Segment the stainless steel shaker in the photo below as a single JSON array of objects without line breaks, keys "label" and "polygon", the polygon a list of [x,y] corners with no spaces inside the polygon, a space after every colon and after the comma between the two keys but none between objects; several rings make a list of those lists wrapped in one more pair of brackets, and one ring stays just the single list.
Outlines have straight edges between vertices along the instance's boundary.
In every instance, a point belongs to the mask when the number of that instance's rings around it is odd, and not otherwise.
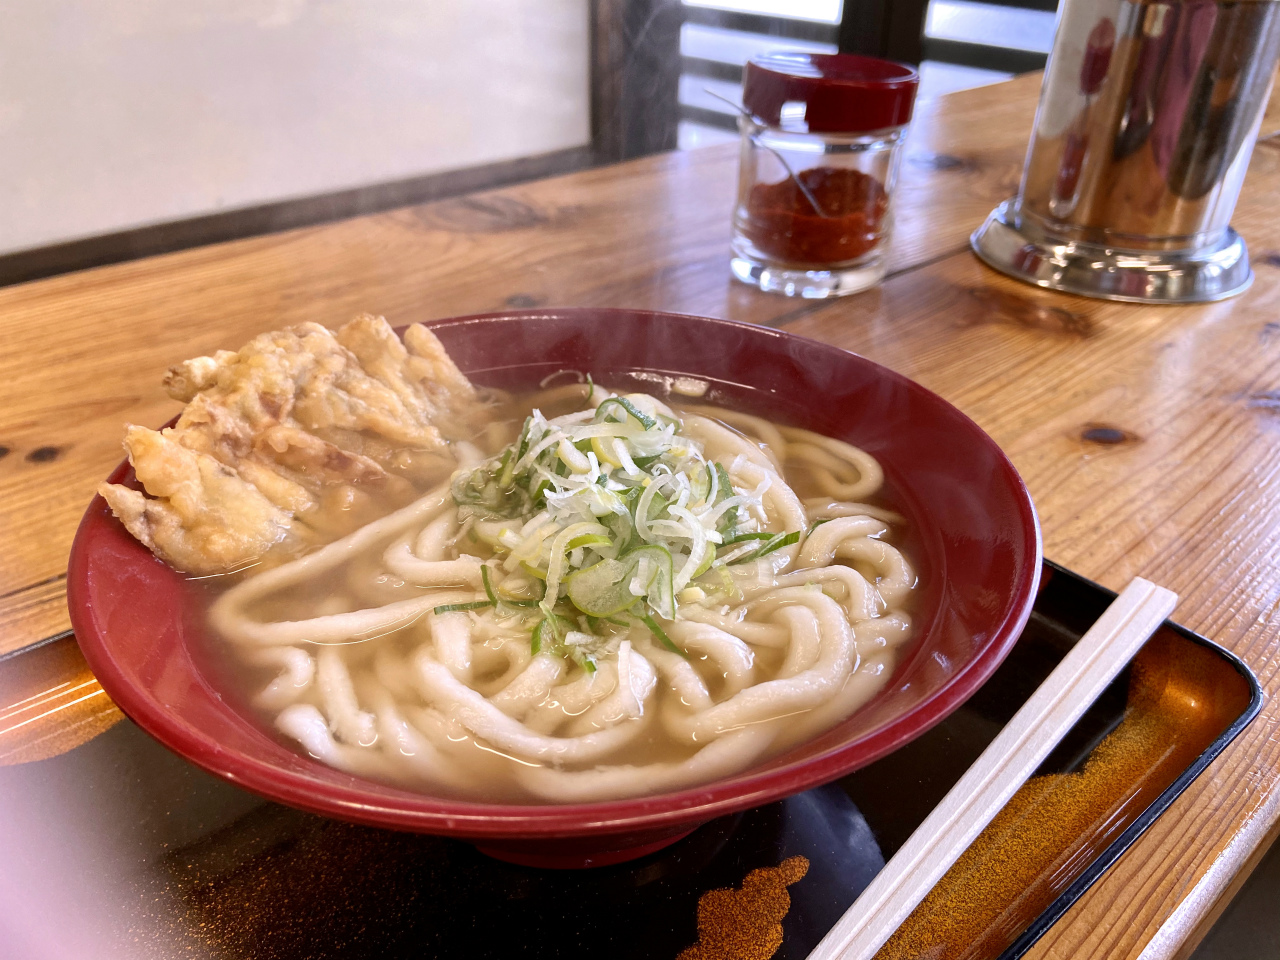
[{"label": "stainless steel shaker", "polygon": [[1220,299],[1243,291],[1253,279],[1244,240],[1228,225],[1240,191],[1280,55],[1280,3],[1275,0],[1063,0],[1018,196],[997,208],[971,239],[976,254],[993,267],[1039,286],[1102,298],[1148,302],[1188,302]]}]

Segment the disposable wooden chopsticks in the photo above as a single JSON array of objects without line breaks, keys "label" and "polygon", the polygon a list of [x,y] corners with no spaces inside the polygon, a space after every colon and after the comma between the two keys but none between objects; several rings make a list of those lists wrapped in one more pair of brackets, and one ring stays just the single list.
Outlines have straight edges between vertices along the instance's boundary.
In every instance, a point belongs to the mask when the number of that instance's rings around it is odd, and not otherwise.
[{"label": "disposable wooden chopsticks", "polygon": [[1142,579],[1134,579],[1078,642],[811,953],[808,960],[870,960],[906,918],[1174,609],[1176,594]]}]

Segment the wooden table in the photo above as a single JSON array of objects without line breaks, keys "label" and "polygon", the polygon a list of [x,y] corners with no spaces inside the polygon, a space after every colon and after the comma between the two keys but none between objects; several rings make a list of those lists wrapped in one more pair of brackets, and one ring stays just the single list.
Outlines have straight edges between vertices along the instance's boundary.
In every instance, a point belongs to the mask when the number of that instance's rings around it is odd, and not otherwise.
[{"label": "wooden table", "polygon": [[1271,698],[1257,721],[1033,951],[1033,957],[1184,957],[1280,825],[1280,356],[1280,219],[1280,110],[1267,116],[1234,222],[1252,249],[1258,279],[1246,295],[1224,303],[1189,307],[1140,307],[1042,292],[986,270],[968,251],[968,235],[996,203],[1016,191],[1040,79],[1032,76],[920,104],[903,170],[890,275],[881,288],[838,301],[796,302],[732,283],[727,268],[730,211],[736,176],[736,148],[722,147],[666,155],[325,226],[213,246],[0,290],[0,653],[66,630],[65,560],[78,520],[99,479],[120,459],[123,423],[160,424],[178,409],[159,387],[163,370],[178,359],[239,346],[257,332],[307,319],[335,326],[360,311],[383,313],[395,324],[478,311],[537,305],[613,305],[673,310],[779,326],[859,352],[922,382],[975,418],[1015,460],[1041,511],[1046,555],[1114,589],[1139,574],[1178,592],[1178,620],[1233,649],[1253,667]]}]

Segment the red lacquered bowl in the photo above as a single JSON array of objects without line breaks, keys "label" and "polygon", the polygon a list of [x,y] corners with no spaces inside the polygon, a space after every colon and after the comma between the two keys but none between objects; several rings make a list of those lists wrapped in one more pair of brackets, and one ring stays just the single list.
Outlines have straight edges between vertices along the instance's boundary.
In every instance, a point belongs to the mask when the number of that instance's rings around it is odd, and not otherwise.
[{"label": "red lacquered bowl", "polygon": [[[531,389],[556,370],[590,371],[598,383],[661,393],[674,376],[695,376],[710,384],[705,398],[853,442],[878,458],[886,471],[888,499],[910,520],[906,547],[921,574],[921,598],[914,614],[918,631],[888,685],[873,701],[821,737],[735,776],[692,789],[635,799],[576,805],[499,805],[448,800],[356,778],[298,754],[224,690],[207,659],[202,618],[190,582],[156,559],[117,523],[100,497],[91,501],[70,556],[68,591],[71,618],[83,653],[106,691],[129,717],[160,742],[201,767],[248,790],[305,810],[371,825],[467,838],[495,856],[527,864],[558,867],[604,865],[658,850],[714,817],[768,802],[835,779],[888,753],[940,721],[985,682],[1011,648],[1030,614],[1042,563],[1039,529],[1031,498],[1008,458],[977,425],[932,392],[856,354],[774,330],[724,321],[642,311],[585,308],[483,315],[434,322],[432,328],[458,363],[476,382],[516,390]],[[115,482],[134,482],[124,463],[109,478]]]}]

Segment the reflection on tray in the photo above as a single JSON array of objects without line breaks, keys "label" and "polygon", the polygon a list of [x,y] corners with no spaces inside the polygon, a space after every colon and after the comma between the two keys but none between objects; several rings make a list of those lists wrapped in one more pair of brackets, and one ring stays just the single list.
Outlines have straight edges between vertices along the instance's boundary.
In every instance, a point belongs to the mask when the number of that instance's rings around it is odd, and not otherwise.
[{"label": "reflection on tray", "polygon": [[[0,761],[0,852],[0,926],[37,957],[80,947],[100,960],[148,955],[235,958],[472,957],[803,958],[1110,601],[1107,592],[1052,566],[1031,622],[1004,666],[963,708],[918,740],[840,782],[706,825],[675,846],[632,863],[580,872],[541,871],[493,861],[457,841],[389,832],[325,819],[261,800],[200,772],[124,723],[85,672],[73,643],[65,640],[0,662]],[[881,957],[1011,958],[1024,951],[1246,723],[1260,703],[1256,685],[1234,658],[1180,628],[1166,627],[1156,635],[882,951]]]},{"label": "reflection on tray", "polygon": [[997,956],[1022,934],[1196,759],[1249,706],[1250,690],[1240,674],[1216,653],[1165,628],[1148,642],[1130,666],[1127,704],[1119,724],[1086,755],[1083,763],[1060,772],[1042,772],[1025,784],[878,954],[879,958],[938,958],[972,960]]}]

